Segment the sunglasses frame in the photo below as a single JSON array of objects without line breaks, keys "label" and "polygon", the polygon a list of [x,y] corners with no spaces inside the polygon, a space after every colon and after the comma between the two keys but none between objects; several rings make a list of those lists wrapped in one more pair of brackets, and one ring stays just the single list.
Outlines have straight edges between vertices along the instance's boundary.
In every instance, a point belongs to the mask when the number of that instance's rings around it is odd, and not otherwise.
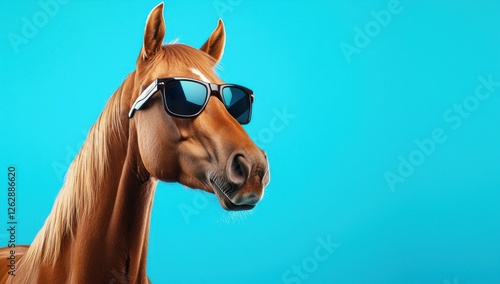
[{"label": "sunglasses frame", "polygon": [[[248,121],[244,122],[237,121],[241,124],[247,124],[250,122],[252,113],[252,105],[254,101],[254,95],[253,91],[243,86],[234,84],[218,84],[210,83],[190,78],[178,77],[169,77],[165,78],[157,78],[149,85],[144,89],[135,101],[132,106],[129,113],[129,119],[133,117],[135,111],[140,110],[145,103],[155,94],[160,91],[163,104],[165,111],[170,115],[182,118],[189,118],[198,116],[205,108],[211,96],[215,96],[221,100],[226,107],[226,104],[222,94],[223,89],[227,87],[235,87],[242,90],[249,95],[249,114]],[[205,101],[200,111],[192,115],[181,115],[173,112],[167,107],[166,98],[165,87],[167,83],[172,81],[189,81],[201,84],[206,88],[207,92]]]}]

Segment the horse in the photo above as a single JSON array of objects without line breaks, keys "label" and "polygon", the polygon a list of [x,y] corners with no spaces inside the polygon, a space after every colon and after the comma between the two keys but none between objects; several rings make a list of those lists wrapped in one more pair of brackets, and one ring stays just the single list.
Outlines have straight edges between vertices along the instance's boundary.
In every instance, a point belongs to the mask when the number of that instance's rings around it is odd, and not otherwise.
[{"label": "horse", "polygon": [[[136,62],[136,69],[130,73],[110,98],[94,125],[90,129],[86,140],[68,170],[65,181],[43,226],[30,246],[0,249],[0,283],[151,283],[146,273],[146,266],[150,221],[153,199],[158,182],[178,182],[188,187],[214,193],[224,210],[251,210],[263,196],[264,189],[270,181],[269,165],[266,153],[253,142],[242,126],[249,121],[248,113],[243,114],[228,103],[233,96],[244,98],[243,104],[248,112],[253,100],[253,92],[241,86],[226,84],[217,76],[214,70],[224,51],[226,35],[223,22],[219,19],[217,26],[200,49],[178,43],[163,44],[166,29],[163,17],[163,2],[150,11],[146,22],[143,44]],[[9,274],[9,250],[15,250],[15,276]],[[181,95],[202,97],[200,105],[189,105]]]}]

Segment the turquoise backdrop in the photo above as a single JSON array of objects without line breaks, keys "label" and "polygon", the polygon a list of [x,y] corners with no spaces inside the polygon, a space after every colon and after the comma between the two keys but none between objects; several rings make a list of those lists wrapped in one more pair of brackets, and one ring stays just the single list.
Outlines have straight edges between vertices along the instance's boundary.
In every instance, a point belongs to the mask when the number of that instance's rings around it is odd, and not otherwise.
[{"label": "turquoise backdrop", "polygon": [[[153,283],[272,283],[477,284],[500,283],[500,1],[433,1],[429,0],[329,1],[170,0],[165,2],[166,42],[176,40],[199,48],[222,17],[228,36],[219,74],[224,81],[245,85],[254,90],[256,97],[252,122],[245,128],[258,145],[268,152],[272,177],[264,198],[252,212],[229,213],[221,209],[214,196],[173,184],[160,183],[154,200],[147,269]],[[69,165],[109,97],[133,69],[140,49],[146,17],[159,0],[135,1],[99,1],[57,0],[23,1],[0,1],[0,85],[1,106],[0,172],[13,164],[18,172],[18,243],[31,243],[49,213]],[[6,224],[6,189],[2,189],[0,223]],[[0,246],[7,245],[7,232],[0,229]]]}]

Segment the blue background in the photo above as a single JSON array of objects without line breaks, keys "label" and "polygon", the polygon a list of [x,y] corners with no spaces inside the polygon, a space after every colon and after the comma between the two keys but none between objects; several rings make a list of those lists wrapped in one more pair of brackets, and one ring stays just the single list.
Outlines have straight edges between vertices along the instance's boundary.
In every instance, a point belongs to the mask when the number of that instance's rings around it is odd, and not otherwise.
[{"label": "blue background", "polygon": [[[253,121],[245,128],[258,144],[268,152],[273,177],[264,199],[251,212],[229,213],[221,209],[214,196],[185,188],[177,184],[160,183],[154,201],[148,260],[148,276],[156,283],[500,283],[500,87],[494,87],[490,97],[481,101],[473,98],[481,76],[500,83],[500,1],[419,1],[401,0],[398,9],[384,25],[374,23],[376,13],[387,8],[391,1],[172,1],[165,2],[166,42],[179,38],[180,42],[200,47],[215,27],[219,16],[226,22],[227,42],[220,75],[223,80],[248,86],[256,92]],[[60,7],[25,43],[15,46],[9,40],[10,33],[22,36],[23,17],[31,21],[43,9],[37,1],[11,1],[0,1],[0,71],[1,109],[0,170],[14,164],[18,170],[18,243],[30,243],[42,225],[62,184],[65,171],[109,97],[133,69],[141,45],[146,16],[159,1],[70,1]],[[437,128],[447,139],[423,156],[414,140],[428,141]],[[418,164],[391,187],[386,177],[388,172],[399,175],[398,167],[412,157]],[[454,106],[468,104],[467,118],[459,124],[445,119]],[[356,44],[357,31],[369,27],[368,42]],[[347,44],[359,49],[347,57],[341,47]],[[330,252],[321,248],[321,240],[334,242]],[[8,235],[1,233],[0,238],[6,244]],[[278,114],[284,112],[291,116],[285,120]],[[1,213],[0,220],[5,223],[7,214]]]}]

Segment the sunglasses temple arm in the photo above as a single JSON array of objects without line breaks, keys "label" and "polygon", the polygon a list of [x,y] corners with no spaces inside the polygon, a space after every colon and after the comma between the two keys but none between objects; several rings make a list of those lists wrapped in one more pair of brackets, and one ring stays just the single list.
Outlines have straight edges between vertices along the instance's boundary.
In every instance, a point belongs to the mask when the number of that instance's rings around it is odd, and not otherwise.
[{"label": "sunglasses temple arm", "polygon": [[157,80],[155,80],[140,94],[133,104],[129,112],[128,117],[132,118],[136,110],[139,110],[146,101],[153,95],[158,91],[158,85]]},{"label": "sunglasses temple arm", "polygon": [[132,118],[136,110],[135,108],[131,108],[131,110],[130,110],[128,115],[129,119]]}]

